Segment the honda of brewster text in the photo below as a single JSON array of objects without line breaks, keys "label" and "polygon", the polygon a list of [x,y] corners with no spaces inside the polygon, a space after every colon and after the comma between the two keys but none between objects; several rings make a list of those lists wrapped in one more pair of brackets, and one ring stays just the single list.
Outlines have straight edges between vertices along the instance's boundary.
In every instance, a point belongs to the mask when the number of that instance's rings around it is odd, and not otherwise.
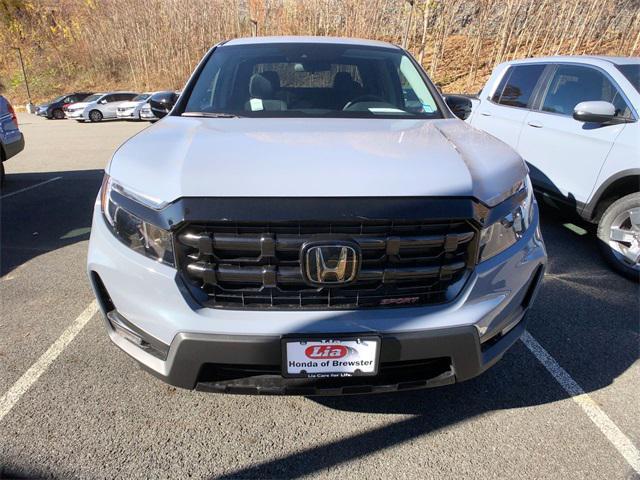
[{"label": "honda of brewster text", "polygon": [[405,50],[385,42],[321,37],[267,37],[234,40],[217,44],[204,57],[179,96],[170,91],[151,100],[151,108],[161,120],[123,143],[110,160],[95,206],[88,258],[88,272],[112,341],[154,375],[175,386],[212,392],[317,395],[387,392],[444,385],[469,379],[493,366],[525,331],[526,317],[545,271],[546,253],[539,227],[538,211],[525,163],[511,147],[455,117],[456,97],[444,100],[418,63]]}]

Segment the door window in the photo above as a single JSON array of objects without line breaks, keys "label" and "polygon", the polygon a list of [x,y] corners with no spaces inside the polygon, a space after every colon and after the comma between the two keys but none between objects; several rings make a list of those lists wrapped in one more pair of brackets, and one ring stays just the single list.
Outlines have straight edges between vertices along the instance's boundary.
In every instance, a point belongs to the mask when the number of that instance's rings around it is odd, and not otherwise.
[{"label": "door window", "polygon": [[617,65],[617,67],[629,81],[640,94],[640,63],[632,63],[634,64]]},{"label": "door window", "polygon": [[604,74],[594,68],[572,65],[559,65],[554,74],[547,88],[542,105],[542,111],[564,115],[572,117],[575,106],[579,103],[585,101],[606,101],[612,103],[616,108],[616,117],[631,118],[631,111],[626,102],[618,90]]},{"label": "door window", "polygon": [[503,105],[521,108],[527,108],[531,100],[535,88],[546,65],[542,64],[533,64],[529,65],[521,65],[510,67],[503,77],[496,91],[492,97],[493,102]]}]

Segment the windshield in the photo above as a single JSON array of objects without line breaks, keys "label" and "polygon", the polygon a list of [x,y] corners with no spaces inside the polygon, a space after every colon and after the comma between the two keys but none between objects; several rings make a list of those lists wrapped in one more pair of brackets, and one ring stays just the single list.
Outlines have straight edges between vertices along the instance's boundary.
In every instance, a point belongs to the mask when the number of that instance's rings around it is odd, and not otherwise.
[{"label": "windshield", "polygon": [[99,99],[104,95],[102,94],[94,94],[92,95],[91,95],[82,100],[82,102],[91,102],[95,101]]},{"label": "windshield", "polygon": [[66,96],[67,95],[64,95],[57,97],[50,101],[49,103],[56,103],[62,101]]},{"label": "windshield", "polygon": [[144,94],[140,94],[134,97],[131,101],[143,101],[147,99],[151,96],[151,94],[145,93]]},{"label": "windshield", "polygon": [[441,114],[427,84],[410,58],[399,49],[351,45],[300,43],[223,46],[215,50],[199,76],[187,101],[183,115],[213,114],[218,113],[242,116],[313,117],[347,117],[370,118],[378,117],[423,118],[441,118]]},{"label": "windshield", "polygon": [[624,65],[617,65],[617,67],[630,82],[640,94],[640,64],[626,64]]}]

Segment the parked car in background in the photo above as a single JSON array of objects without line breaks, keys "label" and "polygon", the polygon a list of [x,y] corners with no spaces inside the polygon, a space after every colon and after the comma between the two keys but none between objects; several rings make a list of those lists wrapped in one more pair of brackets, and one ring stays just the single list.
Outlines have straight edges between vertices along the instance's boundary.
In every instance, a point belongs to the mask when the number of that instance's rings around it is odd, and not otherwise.
[{"label": "parked car in background", "polygon": [[95,122],[99,122],[106,119],[113,119],[117,118],[117,108],[123,103],[131,100],[139,94],[133,92],[110,92],[106,93],[100,93],[94,94],[86,98],[82,101],[68,106],[66,113],[67,117],[82,122],[86,121]]},{"label": "parked car in background", "polygon": [[385,42],[321,37],[255,37],[228,41],[209,51],[179,97],[172,91],[151,98],[153,112],[164,119],[129,139],[116,151],[107,168],[94,212],[88,256],[88,272],[112,341],[157,376],[174,385],[217,392],[310,395],[385,392],[450,384],[477,376],[496,363],[525,331],[527,314],[544,273],[546,252],[539,228],[538,212],[525,163],[511,147],[455,118],[419,64],[405,50]]},{"label": "parked car in background", "polygon": [[157,121],[159,118],[153,111],[150,104],[151,101],[164,98],[169,98],[174,95],[178,95],[181,93],[178,91],[160,91],[154,93],[148,100],[146,104],[141,108],[140,118],[144,120],[152,121]]},{"label": "parked car in background", "polygon": [[65,119],[65,113],[64,108],[69,105],[83,100],[91,94],[90,92],[76,92],[60,96],[49,102],[36,106],[36,114],[50,119]]},{"label": "parked car in background", "polygon": [[12,106],[6,98],[0,95],[0,184],[4,182],[5,175],[4,162],[6,161],[24,149],[24,138],[19,129],[17,116]]},{"label": "parked car in background", "polygon": [[118,106],[116,112],[117,118],[121,119],[132,120],[140,120],[140,112],[143,106],[147,103],[149,98],[153,93],[142,93],[133,98],[129,101],[123,102]]},{"label": "parked car in background", "polygon": [[158,119],[153,113],[151,109],[150,103],[148,101],[143,104],[143,105],[140,110],[140,119],[153,122],[153,121],[157,121]]},{"label": "parked car in background", "polygon": [[640,272],[640,58],[589,56],[560,56],[507,62],[497,66],[479,96],[468,120],[470,124],[497,137],[518,151],[528,164],[534,188],[551,204],[576,211],[584,220],[598,224],[597,233],[604,255],[614,268],[631,278],[639,279]]}]

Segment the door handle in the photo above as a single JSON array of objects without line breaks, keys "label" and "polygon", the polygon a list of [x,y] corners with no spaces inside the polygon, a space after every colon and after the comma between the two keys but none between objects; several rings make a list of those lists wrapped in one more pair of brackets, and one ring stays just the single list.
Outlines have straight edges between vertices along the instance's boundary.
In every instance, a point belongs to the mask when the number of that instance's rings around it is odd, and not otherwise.
[{"label": "door handle", "polygon": [[485,112],[481,112],[479,113],[483,116],[491,116],[491,114]]},{"label": "door handle", "polygon": [[528,122],[528,125],[535,128],[542,128],[543,126],[543,125],[538,123],[532,122]]}]

